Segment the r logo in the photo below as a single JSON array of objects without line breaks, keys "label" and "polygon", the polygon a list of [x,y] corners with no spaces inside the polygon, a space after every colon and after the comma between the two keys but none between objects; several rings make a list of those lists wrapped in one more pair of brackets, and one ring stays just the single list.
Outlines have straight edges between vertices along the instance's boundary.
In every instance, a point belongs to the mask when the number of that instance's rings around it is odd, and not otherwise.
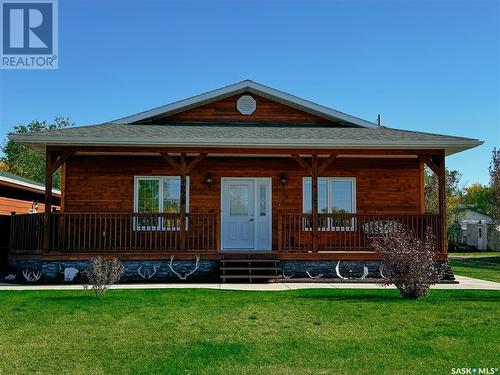
[{"label": "r logo", "polygon": [[52,41],[53,29],[52,3],[33,3],[11,2],[3,2],[3,54],[53,54]]}]

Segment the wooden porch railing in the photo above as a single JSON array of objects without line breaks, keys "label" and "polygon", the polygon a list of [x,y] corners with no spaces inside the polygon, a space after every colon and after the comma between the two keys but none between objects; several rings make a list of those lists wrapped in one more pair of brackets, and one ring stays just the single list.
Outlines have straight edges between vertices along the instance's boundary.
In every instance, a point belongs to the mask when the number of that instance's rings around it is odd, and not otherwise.
[{"label": "wooden porch railing", "polygon": [[[419,238],[424,239],[426,229],[430,227],[436,239],[437,247],[440,243],[439,224],[439,215],[425,214],[412,215],[370,214],[318,214],[316,237],[316,251],[373,251],[371,240],[375,235],[389,234],[397,228],[402,227],[410,231]],[[278,252],[303,253],[313,252],[312,225],[313,221],[312,214],[294,213],[278,213]]]},{"label": "wooden porch railing", "polygon": [[44,213],[37,213],[35,214],[17,214],[11,216],[10,231],[10,251],[17,253],[34,253],[41,252],[43,248],[44,222]]},{"label": "wooden porch railing", "polygon": [[[96,253],[103,252],[180,252],[181,220],[179,214],[107,213],[51,213],[51,251],[60,252]],[[403,227],[419,238],[424,238],[426,228],[430,227],[436,237],[436,244],[440,245],[439,216],[430,214],[412,215],[368,214],[318,214],[316,237],[316,252],[333,252],[372,251],[371,238],[376,235],[387,234],[399,227]],[[312,230],[312,215],[300,213],[280,213],[275,214],[276,220],[273,227],[274,234],[274,248],[283,253],[308,253],[313,251]],[[187,214],[185,232],[185,247],[183,252],[204,253],[219,251],[220,212],[216,212]],[[43,249],[43,240],[44,214],[13,215],[11,219],[11,253],[41,253]]]},{"label": "wooden porch railing", "polygon": [[[180,251],[180,214],[111,213],[51,213],[51,251],[60,252],[86,252],[90,253],[109,252],[170,252],[174,253]],[[198,253],[218,251],[219,246],[218,241],[219,215],[218,211],[208,213],[190,213],[186,215],[185,244],[184,251]],[[43,248],[43,214],[33,214],[31,215],[16,215],[12,217],[12,223],[11,252],[41,252]]]}]

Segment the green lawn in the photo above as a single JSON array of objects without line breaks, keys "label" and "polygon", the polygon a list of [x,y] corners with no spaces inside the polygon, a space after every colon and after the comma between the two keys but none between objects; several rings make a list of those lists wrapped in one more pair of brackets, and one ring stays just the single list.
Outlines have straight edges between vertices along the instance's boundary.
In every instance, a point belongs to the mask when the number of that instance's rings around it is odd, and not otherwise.
[{"label": "green lawn", "polygon": [[87,291],[0,292],[0,374],[25,373],[141,373],[306,374],[371,374],[390,373],[421,374],[426,373],[449,374],[454,367],[498,367],[500,348],[500,291],[482,291],[433,290],[428,298],[417,301],[401,299],[396,290],[310,290],[279,292],[189,290],[112,290],[101,300],[97,300]]},{"label": "green lawn", "polygon": [[455,274],[465,276],[491,281],[500,282],[500,252],[480,252],[476,253],[449,253],[450,258],[449,262]]}]

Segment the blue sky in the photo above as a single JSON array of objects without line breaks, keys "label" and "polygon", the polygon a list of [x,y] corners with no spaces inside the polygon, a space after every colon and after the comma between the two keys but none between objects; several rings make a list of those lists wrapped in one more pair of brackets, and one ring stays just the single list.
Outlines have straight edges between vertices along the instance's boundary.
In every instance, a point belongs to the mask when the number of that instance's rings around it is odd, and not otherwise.
[{"label": "blue sky", "polygon": [[447,166],[463,173],[462,183],[488,183],[488,166],[492,148],[500,145],[500,2],[496,1],[278,1],[234,1],[230,2],[190,1],[107,1],[59,0],[59,69],[52,71],[0,71],[0,139],[16,124],[37,120],[51,120],[58,116],[68,117],[79,125],[98,123],[124,116],[246,79],[253,80],[365,119],[374,121],[380,112],[385,125],[398,128],[479,138],[485,141],[484,146],[447,158]]}]

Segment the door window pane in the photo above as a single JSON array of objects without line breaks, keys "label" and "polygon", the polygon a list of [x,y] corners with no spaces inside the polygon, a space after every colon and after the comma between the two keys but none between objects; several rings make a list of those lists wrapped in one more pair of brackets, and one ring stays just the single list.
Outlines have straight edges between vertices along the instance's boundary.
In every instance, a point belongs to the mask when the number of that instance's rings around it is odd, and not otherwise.
[{"label": "door window pane", "polygon": [[266,216],[267,208],[267,188],[266,184],[260,184],[259,187],[259,215],[262,216]]},{"label": "door window pane", "polygon": [[249,187],[241,185],[232,185],[229,187],[230,211],[230,216],[248,216],[249,208]]}]

